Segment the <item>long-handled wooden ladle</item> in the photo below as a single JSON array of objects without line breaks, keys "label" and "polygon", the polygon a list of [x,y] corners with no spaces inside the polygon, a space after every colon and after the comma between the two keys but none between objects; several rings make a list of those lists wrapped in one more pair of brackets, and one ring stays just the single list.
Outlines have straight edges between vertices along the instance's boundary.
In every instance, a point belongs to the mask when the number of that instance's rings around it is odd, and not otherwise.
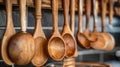
[{"label": "long-handled wooden ladle", "polygon": [[75,53],[76,47],[76,42],[72,32],[70,29],[68,22],[68,18],[69,14],[68,16],[69,8],[69,0],[63,0],[64,6],[64,24],[62,32],[62,36],[65,42],[66,46],[66,57],[73,57]]},{"label": "long-handled wooden ladle", "polygon": [[7,18],[6,22],[7,22],[6,30],[3,37],[2,42],[2,48],[1,49],[2,57],[6,64],[10,65],[14,64],[10,59],[7,53],[8,42],[10,39],[15,33],[14,26],[13,27],[12,13],[12,0],[5,0],[6,8],[6,15],[7,13],[6,17],[7,16],[6,20]]},{"label": "long-handled wooden ladle", "polygon": [[[74,31],[75,29],[74,29],[75,28],[74,26],[75,26],[75,0],[71,0],[70,4],[71,4],[70,10],[71,12],[70,12],[70,27],[74,37],[74,33],[75,31]],[[77,43],[76,43],[76,40],[75,40],[75,45],[76,47],[75,47],[75,54],[74,54],[74,57],[77,57],[78,56],[78,52],[77,52]],[[76,39],[74,38],[74,39]]]},{"label": "long-handled wooden ladle", "polygon": [[22,31],[14,35],[9,42],[8,50],[8,54],[12,62],[13,62],[18,65],[25,65],[29,63],[33,57],[35,53],[35,48],[34,39],[31,34],[26,32],[26,0],[19,0],[20,2],[20,13],[21,27]]},{"label": "long-handled wooden ladle", "polygon": [[[111,37],[113,36],[105,32],[105,15],[106,9],[105,11],[106,7],[106,4],[103,0],[102,2],[102,8],[103,6],[102,13],[102,33],[99,33],[94,31],[94,33],[92,33],[92,36],[95,36],[93,38],[97,37],[95,38],[98,40],[91,42],[91,47],[95,49],[105,50],[109,51],[107,50],[112,50],[114,48],[115,42],[113,37]],[[96,13],[94,9],[94,17],[95,22],[94,23],[97,21],[95,20],[97,15],[95,13]],[[96,28],[96,26],[94,25],[95,30]],[[94,3],[95,5],[95,2]]]},{"label": "long-handled wooden ladle", "polygon": [[106,46],[103,47],[104,50],[112,50],[113,49],[115,45],[115,41],[112,35],[108,33],[105,32],[105,21],[106,17],[105,19],[106,15],[106,5],[107,7],[106,2],[105,0],[101,0],[102,2],[102,28],[103,26],[102,31],[103,33],[102,34],[106,36],[107,39],[108,37],[108,42]]},{"label": "long-handled wooden ladle", "polygon": [[48,54],[47,49],[47,40],[41,26],[41,16],[42,18],[41,11],[41,6],[42,2],[41,4],[42,0],[35,0],[35,5],[36,9],[35,7],[36,11],[36,25],[34,33],[34,35],[33,35],[35,39],[35,43],[36,49],[35,54],[32,60],[33,65],[38,66],[42,66],[43,65],[47,62],[48,58],[48,56],[47,52]]},{"label": "long-handled wooden ladle", "polygon": [[[70,0],[70,4],[71,6],[70,6],[70,27],[73,34],[74,35],[74,24],[75,24],[75,0]],[[78,56],[78,52],[77,52],[77,45],[76,45],[76,50],[75,53],[73,57],[67,58],[64,59],[63,66],[66,67],[66,65],[70,65],[69,67],[75,67],[75,58],[73,58]],[[74,63],[73,65],[72,63]],[[70,64],[71,64],[71,65]]]},{"label": "long-handled wooden ladle", "polygon": [[48,42],[48,51],[51,58],[57,61],[62,60],[65,56],[66,51],[65,53],[66,49],[66,47],[65,43],[58,30],[58,0],[52,0],[52,13],[53,19],[52,17],[53,21],[53,32],[51,37]]},{"label": "long-handled wooden ladle", "polygon": [[[82,9],[83,7],[82,7],[82,0],[79,0],[79,8],[78,8],[78,13],[79,13],[79,20],[78,21],[79,21],[79,24],[78,24],[77,40],[80,46],[84,48],[90,48],[90,42],[86,35],[88,35],[89,36],[89,15],[90,15],[89,10],[90,8],[89,8],[90,7],[90,3],[91,1],[90,0],[86,0],[86,15],[87,15],[87,23],[86,23],[86,30],[84,31],[84,33],[82,32],[82,14],[84,13],[82,12],[83,10]],[[87,34],[85,35],[85,34]],[[90,1],[90,2],[89,1]]]},{"label": "long-handled wooden ladle", "polygon": [[97,13],[96,0],[93,0],[93,13],[94,23],[93,27],[94,25],[93,30],[93,32],[91,34],[91,42],[90,43],[92,48],[97,49],[102,49],[105,44],[106,46],[107,41],[108,41],[106,37],[103,35],[101,34],[103,33],[98,32],[97,29]]}]

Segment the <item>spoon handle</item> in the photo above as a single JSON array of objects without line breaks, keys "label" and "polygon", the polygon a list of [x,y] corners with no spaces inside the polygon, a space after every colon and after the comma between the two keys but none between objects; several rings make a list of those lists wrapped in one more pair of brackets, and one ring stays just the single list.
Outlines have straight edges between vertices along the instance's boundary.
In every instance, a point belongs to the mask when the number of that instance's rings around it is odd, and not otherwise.
[{"label": "spoon handle", "polygon": [[106,16],[106,0],[101,0],[102,2],[101,1],[102,5],[101,3],[102,7],[102,32],[105,32],[105,28]]},{"label": "spoon handle", "polygon": [[89,30],[89,23],[91,11],[91,0],[86,0],[86,30]]},{"label": "spoon handle", "polygon": [[69,6],[69,0],[65,0],[63,1],[64,3],[64,25],[69,25],[68,22],[68,18]]},{"label": "spoon handle", "polygon": [[19,0],[20,2],[20,16],[21,28],[23,32],[26,32],[26,0]]},{"label": "spoon handle", "polygon": [[70,26],[71,30],[73,33],[74,35],[74,31],[75,19],[75,0],[71,0],[70,5],[71,3],[70,12]]},{"label": "spoon handle", "polygon": [[109,0],[110,7],[110,11],[109,16],[110,17],[109,20],[109,24],[112,24],[113,18],[113,0]]},{"label": "spoon handle", "polygon": [[58,32],[58,0],[52,0],[52,13],[53,19],[52,17],[53,21],[53,28],[55,32]]},{"label": "spoon handle", "polygon": [[93,0],[93,8],[94,14],[93,12],[94,22],[94,29],[93,27],[94,31],[97,31],[97,11],[96,4],[96,0]]},{"label": "spoon handle", "polygon": [[82,0],[79,0],[78,12],[79,16],[77,17],[79,17],[78,22],[79,22],[78,27],[78,32],[82,33],[82,19],[83,9]]}]

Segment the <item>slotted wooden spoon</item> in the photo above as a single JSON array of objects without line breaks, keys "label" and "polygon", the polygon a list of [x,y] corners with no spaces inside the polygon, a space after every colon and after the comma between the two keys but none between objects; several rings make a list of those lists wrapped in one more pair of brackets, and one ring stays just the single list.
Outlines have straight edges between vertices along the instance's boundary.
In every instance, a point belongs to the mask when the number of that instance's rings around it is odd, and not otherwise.
[{"label": "slotted wooden spoon", "polygon": [[8,54],[10,58],[12,61],[13,62],[17,65],[25,65],[29,63],[33,57],[35,52],[35,48],[34,39],[31,34],[26,32],[26,0],[19,0],[20,2],[19,1],[20,5],[20,13],[21,27],[22,31],[14,35],[9,42],[8,50]]},{"label": "slotted wooden spoon", "polygon": [[68,16],[69,8],[69,0],[63,0],[64,6],[64,24],[62,32],[62,36],[65,42],[66,46],[66,57],[73,57],[75,53],[76,49],[76,42],[72,32],[70,29],[68,22],[68,18],[69,14]]},{"label": "slotted wooden spoon", "polygon": [[42,66],[47,62],[48,58],[48,56],[47,52],[48,54],[47,49],[47,40],[45,35],[42,29],[41,24],[41,15],[42,17],[41,12],[41,8],[42,0],[35,0],[35,5],[36,9],[35,7],[36,11],[36,25],[34,33],[34,35],[33,35],[35,39],[35,43],[36,49],[35,54],[32,60],[33,65],[38,66]]},{"label": "slotted wooden spoon", "polygon": [[6,64],[10,65],[14,64],[10,59],[7,53],[7,51],[8,43],[10,39],[15,33],[14,26],[13,27],[12,13],[12,0],[5,0],[6,8],[6,15],[7,13],[6,17],[7,15],[6,21],[7,23],[6,30],[3,37],[2,42],[2,48],[1,49],[2,57]]},{"label": "slotted wooden spoon", "polygon": [[66,51],[65,53],[66,49],[66,47],[65,43],[58,30],[58,0],[52,0],[52,13],[53,19],[52,17],[53,21],[53,32],[51,37],[48,42],[48,50],[49,54],[52,59],[57,61],[62,60],[65,56]]}]

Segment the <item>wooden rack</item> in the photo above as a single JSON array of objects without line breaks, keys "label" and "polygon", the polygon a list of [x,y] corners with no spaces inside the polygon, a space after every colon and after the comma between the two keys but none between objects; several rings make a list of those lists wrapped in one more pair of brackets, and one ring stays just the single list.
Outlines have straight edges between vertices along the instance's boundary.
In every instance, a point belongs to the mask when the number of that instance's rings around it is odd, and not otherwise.
[{"label": "wooden rack", "polygon": [[[51,1],[53,0],[42,0],[42,8],[45,9],[51,9]],[[27,0],[27,6],[30,7],[34,8],[34,0]],[[59,0],[59,10],[63,10],[62,5],[62,0]],[[16,0],[13,0],[13,4],[14,6],[18,6],[19,5],[18,2],[20,1]],[[75,8],[77,12],[78,5],[78,1],[80,0],[75,0],[76,1]],[[0,0],[0,4],[4,5],[4,0]],[[101,11],[99,6],[98,7],[98,13],[102,12]],[[100,0],[96,0],[98,1],[98,6],[99,4],[100,6]],[[113,0],[113,2],[117,2],[119,0]],[[107,14],[109,14],[109,10],[107,8]],[[107,1],[108,4],[109,2],[109,0],[105,0]],[[83,11],[85,11],[85,10],[83,6]],[[113,12],[115,15],[114,9]],[[84,2],[86,0],[84,0],[82,1]],[[84,7],[84,3],[83,4]],[[108,6],[108,8],[109,8],[109,7]]]}]

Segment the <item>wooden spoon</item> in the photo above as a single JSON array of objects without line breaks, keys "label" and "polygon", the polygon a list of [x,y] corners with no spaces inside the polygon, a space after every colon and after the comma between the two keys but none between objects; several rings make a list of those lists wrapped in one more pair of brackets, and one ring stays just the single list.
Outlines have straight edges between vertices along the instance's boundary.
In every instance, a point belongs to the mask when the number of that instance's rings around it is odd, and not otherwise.
[{"label": "wooden spoon", "polygon": [[[102,28],[103,33],[96,32],[96,30],[95,30],[94,31],[92,34],[92,36],[95,36],[92,38],[96,38],[96,41],[91,42],[91,47],[95,49],[108,50],[112,50],[114,46],[114,41],[113,37],[109,34],[104,32],[105,30],[104,31],[105,25],[104,26],[105,18],[105,9],[103,9],[102,14],[102,22],[103,30]],[[94,6],[94,21],[96,21],[94,23],[96,23],[97,21],[96,22],[97,17],[96,13],[97,14],[95,11],[96,11]],[[102,3],[104,4],[101,4],[105,6],[101,6],[105,8],[106,7],[104,3],[104,0]],[[94,29],[96,29],[96,25],[94,24],[94,28]],[[94,5],[95,5],[95,0],[94,1]],[[104,13],[103,14],[103,12],[104,12]],[[103,18],[104,18],[104,19],[103,20]],[[111,39],[112,39],[112,40],[111,41]]]},{"label": "wooden spoon", "polygon": [[7,53],[7,50],[8,42],[10,39],[15,33],[14,26],[13,27],[12,13],[12,0],[5,0],[6,8],[7,19],[6,17],[7,20],[6,21],[7,23],[6,30],[3,37],[2,43],[1,54],[2,52],[2,57],[6,64],[10,65],[14,64],[10,59]]},{"label": "wooden spoon", "polygon": [[21,22],[21,27],[22,31],[14,35],[9,42],[8,50],[8,54],[10,58],[12,61],[13,62],[18,65],[25,65],[29,63],[33,57],[35,52],[35,48],[34,39],[31,34],[26,32],[26,0],[20,0],[20,16],[21,20],[20,18]]},{"label": "wooden spoon", "polygon": [[94,20],[94,29],[92,33],[91,34],[91,42],[90,43],[92,48],[96,49],[100,49],[105,45],[106,45],[107,40],[105,36],[103,35],[101,34],[103,33],[98,32],[97,29],[97,22],[96,24],[97,20],[97,11],[96,4],[96,0],[93,0],[93,10],[94,14],[93,12],[94,16],[93,14]]},{"label": "wooden spoon", "polygon": [[62,36],[65,42],[66,46],[66,57],[73,57],[75,53],[76,49],[76,42],[72,32],[71,32],[68,22],[68,13],[69,9],[68,11],[69,7],[69,0],[63,0],[64,2],[63,1],[64,5],[64,24],[62,32]]},{"label": "wooden spoon", "polygon": [[[70,27],[73,34],[74,36],[74,27],[75,19],[74,21],[75,17],[75,0],[71,0],[70,3],[71,4],[70,11],[71,11],[70,14]],[[69,67],[75,67],[75,59],[74,57],[77,57],[78,55],[77,49],[77,45],[76,44],[76,49],[73,59],[72,57],[66,58],[65,58],[63,63],[63,67],[68,67],[68,65],[71,65]],[[73,62],[74,64],[72,64]]]},{"label": "wooden spoon", "polygon": [[53,32],[51,37],[49,41],[48,42],[48,51],[51,58],[57,61],[62,60],[63,59],[65,55],[66,47],[65,43],[58,30],[58,0],[52,0],[52,8],[53,22]]},{"label": "wooden spoon", "polygon": [[36,25],[34,33],[35,43],[36,49],[35,54],[32,60],[33,65],[37,66],[41,66],[45,64],[47,62],[48,58],[48,56],[47,52],[48,54],[47,49],[47,40],[41,26],[41,22],[40,24],[41,20],[41,1],[43,0],[35,0],[36,12]]},{"label": "wooden spoon", "polygon": [[110,6],[109,4],[110,8],[109,19],[109,24],[112,24],[113,18],[113,0],[109,0],[109,2]]},{"label": "wooden spoon", "polygon": [[112,35],[108,33],[105,32],[105,21],[106,17],[105,19],[106,13],[106,6],[107,6],[105,1],[104,0],[100,0],[102,1],[102,7],[105,7],[103,8],[102,9],[102,28],[103,26],[102,31],[104,36],[105,35],[108,40],[108,42],[103,48],[103,49],[109,51],[107,50],[112,50],[113,49],[115,45],[115,41]]},{"label": "wooden spoon", "polygon": [[[88,38],[86,37],[82,31],[82,13],[83,15],[82,10],[83,12],[82,7],[83,9],[82,4],[82,0],[79,0],[79,9],[78,7],[79,19],[78,29],[77,36],[77,40],[80,46],[84,48],[90,48],[90,42]],[[87,33],[88,29],[86,29],[85,33]],[[88,28],[88,24],[89,26],[88,22],[86,27]],[[86,2],[86,6],[88,5],[89,7],[90,3],[89,6]],[[89,1],[90,0],[85,0],[88,1]],[[88,2],[88,3],[89,3],[90,2]],[[86,8],[86,9],[87,9],[88,8]],[[87,18],[87,20],[88,20],[88,19]]]},{"label": "wooden spoon", "polygon": [[[70,8],[71,10],[70,10],[71,12],[70,12],[71,13],[70,16],[71,18],[70,18],[70,24],[71,25],[70,27],[74,37],[74,26],[75,26],[75,0],[71,0],[71,7]],[[76,40],[75,40],[75,45],[76,47],[75,47],[75,54],[74,54],[74,57],[77,57],[78,56],[78,52],[77,52],[77,43],[76,43]],[[74,39],[76,39],[74,38]]]}]

